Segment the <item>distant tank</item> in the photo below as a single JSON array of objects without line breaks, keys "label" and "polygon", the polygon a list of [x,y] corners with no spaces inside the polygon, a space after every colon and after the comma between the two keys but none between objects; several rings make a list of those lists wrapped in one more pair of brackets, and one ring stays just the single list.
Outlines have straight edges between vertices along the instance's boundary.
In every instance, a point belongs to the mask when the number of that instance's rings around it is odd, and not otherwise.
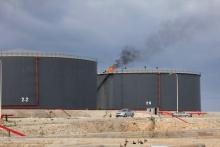
[{"label": "distant tank", "polygon": [[91,59],[68,55],[53,53],[34,52],[32,51],[17,50],[9,51],[2,51],[0,55],[0,59],[2,63],[2,98],[3,108],[19,108],[26,109],[24,108],[43,109],[96,109],[96,84],[97,64],[95,60]]},{"label": "distant tank", "polygon": [[107,72],[98,74],[97,88],[98,96],[97,107],[100,109],[116,109],[127,108],[139,110],[144,110],[148,108],[148,107],[157,108],[161,110],[171,110],[176,111],[177,109],[180,111],[201,111],[200,82],[201,73],[190,72],[171,70],[161,70],[157,69],[153,70],[147,69],[129,69],[117,70],[113,71],[111,68],[110,73],[108,70]]}]

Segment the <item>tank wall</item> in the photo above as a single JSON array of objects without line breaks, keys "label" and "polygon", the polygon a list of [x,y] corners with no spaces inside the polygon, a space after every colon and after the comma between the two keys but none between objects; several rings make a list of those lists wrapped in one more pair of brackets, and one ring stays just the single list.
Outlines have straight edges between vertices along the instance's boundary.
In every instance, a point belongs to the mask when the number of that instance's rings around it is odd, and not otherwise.
[{"label": "tank wall", "polygon": [[163,110],[175,110],[176,108],[176,78],[175,74],[172,75],[168,74],[160,74],[160,109]]},{"label": "tank wall", "polygon": [[[110,76],[103,85],[98,92],[98,107],[102,108],[103,109],[119,109],[127,107],[127,108],[138,109],[146,109],[146,101],[151,101],[151,105],[152,107],[156,105],[157,103],[157,88],[156,90],[157,85],[156,81],[157,77],[157,75],[151,74],[116,74],[111,76]],[[98,78],[98,83],[100,83],[105,75],[99,75]]]},{"label": "tank wall", "polygon": [[96,63],[94,62],[71,59],[71,60],[63,58],[41,58],[39,62],[40,80],[40,106],[44,108],[52,107],[66,108],[70,108],[68,109],[74,108],[79,109],[84,108],[96,108]]},{"label": "tank wall", "polygon": [[[178,106],[180,111],[196,111],[201,110],[200,93],[200,75],[184,74],[178,74],[179,95],[179,99]],[[169,75],[171,74],[161,74],[161,90],[160,109],[163,110],[177,110],[177,82],[176,78],[177,78],[175,74]]]},{"label": "tank wall", "polygon": [[180,93],[179,98],[180,96],[179,104],[180,110],[201,110],[200,91],[200,76],[191,75],[181,74],[179,80],[180,83],[179,90],[181,90]]},{"label": "tank wall", "polygon": [[5,58],[1,58],[2,64],[2,73],[3,71],[2,78],[2,95],[3,99],[2,100],[3,106],[6,105],[10,106],[11,105],[33,105],[36,103],[35,90],[35,63],[33,58],[26,58],[12,57],[9,57]]}]

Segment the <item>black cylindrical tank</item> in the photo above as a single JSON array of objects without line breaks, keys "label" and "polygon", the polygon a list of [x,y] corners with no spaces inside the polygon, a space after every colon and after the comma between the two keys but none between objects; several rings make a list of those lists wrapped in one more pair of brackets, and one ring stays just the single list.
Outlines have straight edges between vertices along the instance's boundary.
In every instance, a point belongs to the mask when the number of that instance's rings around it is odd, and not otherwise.
[{"label": "black cylindrical tank", "polygon": [[[201,111],[200,92],[200,73],[185,72],[170,70],[136,70],[126,69],[124,70],[118,70],[112,73],[102,73],[98,75],[98,87],[97,89],[98,93],[98,97],[97,106],[99,109],[116,109],[127,108],[141,110],[147,109],[149,107],[153,108],[157,107],[161,110],[177,110],[177,104],[180,111]],[[179,102],[177,103],[177,97]],[[178,93],[177,91],[178,86]]]},{"label": "black cylindrical tank", "polygon": [[97,64],[95,60],[91,59],[84,58],[71,56],[60,54],[54,54],[34,52],[20,51],[5,51],[1,53],[0,59],[2,63],[2,98],[3,108],[33,108],[56,109],[96,109],[96,82]]}]

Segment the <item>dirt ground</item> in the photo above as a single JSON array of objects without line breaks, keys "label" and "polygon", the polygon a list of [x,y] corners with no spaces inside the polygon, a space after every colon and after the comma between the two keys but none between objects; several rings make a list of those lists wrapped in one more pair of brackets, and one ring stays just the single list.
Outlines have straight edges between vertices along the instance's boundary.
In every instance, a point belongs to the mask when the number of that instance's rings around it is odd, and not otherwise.
[{"label": "dirt ground", "polygon": [[116,111],[92,110],[3,110],[3,113],[11,114],[15,115],[7,121],[9,122],[3,121],[1,123],[6,126],[19,131],[27,135],[26,137],[19,137],[11,133],[11,137],[8,137],[8,132],[0,130],[0,147],[63,147],[61,146],[68,147],[76,146],[87,147],[92,147],[96,146],[101,147],[114,147],[125,146],[125,142],[127,141],[126,146],[131,147],[155,147],[205,147],[220,147],[220,113],[210,113],[200,116],[195,116],[187,118],[183,118],[186,122],[180,120],[169,116],[156,116],[148,114],[144,111],[135,111],[135,118],[116,118],[115,115]]}]

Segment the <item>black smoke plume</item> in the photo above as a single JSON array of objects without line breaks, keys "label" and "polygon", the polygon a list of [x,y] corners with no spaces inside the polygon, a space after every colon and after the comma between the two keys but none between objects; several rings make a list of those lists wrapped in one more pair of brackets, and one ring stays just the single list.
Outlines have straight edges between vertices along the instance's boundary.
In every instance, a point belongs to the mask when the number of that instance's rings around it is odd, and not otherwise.
[{"label": "black smoke plume", "polygon": [[172,46],[180,42],[185,41],[191,40],[195,35],[205,27],[204,19],[202,19],[196,15],[192,15],[191,17],[185,17],[177,18],[173,20],[168,20],[164,22],[163,21],[157,31],[151,34],[146,38],[145,47],[141,49],[135,49],[134,47],[130,47],[128,46],[123,49],[120,54],[120,58],[115,61],[115,65],[117,68],[120,67],[124,66],[141,58],[147,60],[151,58],[156,54],[166,49],[172,48]]},{"label": "black smoke plume", "polygon": [[116,68],[118,68],[126,65],[130,63],[130,62],[134,62],[136,60],[140,57],[140,51],[135,49],[134,47],[127,46],[121,51],[119,59],[116,60],[114,65],[115,65]]},{"label": "black smoke plume", "polygon": [[146,44],[145,43],[146,47],[143,51],[144,51],[144,55],[146,55],[149,57],[161,51],[170,47],[171,47],[179,42],[190,40],[197,32],[198,31],[200,31],[204,26],[203,22],[195,16],[190,16],[192,17],[188,17],[184,18],[184,17],[173,19],[175,20],[169,20],[162,23],[158,30],[147,37]]}]

